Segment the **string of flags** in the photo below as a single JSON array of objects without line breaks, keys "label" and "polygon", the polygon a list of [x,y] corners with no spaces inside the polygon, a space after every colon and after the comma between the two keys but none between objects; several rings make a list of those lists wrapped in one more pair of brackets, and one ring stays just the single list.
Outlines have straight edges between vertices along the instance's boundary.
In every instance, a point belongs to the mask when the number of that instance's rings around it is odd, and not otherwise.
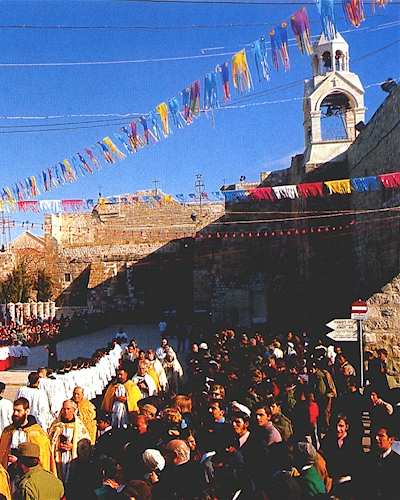
[{"label": "string of flags", "polygon": [[10,212],[56,213],[75,212],[92,210],[97,206],[108,204],[145,204],[150,207],[156,208],[167,203],[178,203],[186,205],[198,204],[201,200],[202,204],[213,203],[229,203],[267,201],[273,202],[284,199],[289,199],[319,197],[376,191],[382,189],[393,189],[400,188],[400,171],[373,176],[305,183],[294,185],[284,185],[268,187],[258,187],[245,190],[232,190],[195,193],[179,193],[174,195],[166,194],[137,193],[91,199],[36,200],[24,200],[13,202],[0,200],[0,211]]},{"label": "string of flags", "polygon": [[344,179],[323,181],[307,183],[303,183],[295,185],[285,185],[269,187],[258,187],[246,190],[239,190],[221,191],[225,197],[225,201],[229,203],[242,202],[269,201],[273,202],[284,199],[308,198],[313,197],[322,197],[332,195],[339,195],[350,194],[354,192],[370,192],[382,189],[389,189],[400,188],[400,171],[373,176]]},{"label": "string of flags", "polygon": [[[65,184],[75,182],[83,176],[92,174],[106,165],[112,165],[136,153],[142,148],[152,145],[173,133],[173,129],[180,129],[190,124],[203,113],[207,114],[220,106],[221,97],[224,103],[232,98],[232,85],[237,94],[249,92],[254,88],[254,80],[251,75],[250,60],[255,66],[259,82],[270,80],[271,73],[265,36],[261,36],[252,45],[250,50],[243,49],[234,54],[230,62],[225,61],[217,65],[215,70],[206,74],[203,81],[196,80],[182,90],[178,95],[158,104],[154,110],[136,119],[109,136],[104,137],[95,143],[43,170],[37,175],[33,175],[0,189],[0,195],[3,202],[16,203],[29,200]],[[308,55],[312,53],[312,39],[308,14],[305,7],[301,7],[288,19],[269,30],[269,36],[272,65],[277,71],[282,67],[287,72],[290,68],[290,62],[288,40],[288,26],[293,31],[300,53]],[[334,0],[317,0],[317,6],[320,14],[322,28],[326,38],[331,39],[336,35],[334,8]],[[365,14],[362,0],[342,0],[346,17],[353,26],[359,26],[365,18]],[[386,6],[390,0],[372,0],[372,11]]]},{"label": "string of flags", "polygon": [[[97,199],[65,199],[43,200],[24,200],[13,202],[0,200],[0,211],[9,213],[14,212],[49,213],[65,213],[92,210],[97,206],[113,204],[144,204],[152,208],[156,208],[168,203],[178,203],[187,205],[200,203],[200,193],[190,193],[186,194],[180,193],[175,195],[165,194],[151,194],[147,192],[146,194],[137,193],[106,197],[101,197]],[[214,192],[201,192],[201,201],[203,205],[209,203],[224,203],[225,199],[220,191]]]}]

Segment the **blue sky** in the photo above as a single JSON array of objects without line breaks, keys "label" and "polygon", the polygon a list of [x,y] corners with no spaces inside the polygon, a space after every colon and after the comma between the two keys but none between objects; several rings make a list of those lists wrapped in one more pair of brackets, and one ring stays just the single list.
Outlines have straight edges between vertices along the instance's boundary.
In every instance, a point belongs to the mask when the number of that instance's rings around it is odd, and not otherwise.
[{"label": "blue sky", "polygon": [[[229,55],[176,61],[133,64],[11,67],[6,64],[101,61],[151,59],[203,55],[206,48],[221,48],[205,54],[233,52],[267,33],[276,24],[287,19],[301,5],[241,3],[217,4],[167,2],[163,3],[118,1],[70,1],[2,2],[0,28],[1,43],[0,70],[1,107],[0,132],[1,149],[0,164],[0,185],[4,186],[64,159],[105,136],[117,132],[124,120],[106,123],[94,129],[94,123],[75,124],[80,121],[92,121],[91,117],[50,120],[10,120],[3,117],[147,112],[153,109],[158,103],[176,95],[193,80],[201,79],[219,63],[230,59]],[[254,93],[243,99],[235,94],[231,102],[252,105],[240,109],[216,111],[212,120],[203,116],[182,130],[176,130],[169,138],[93,175],[45,194],[39,199],[94,198],[100,190],[106,196],[154,187],[152,180],[157,179],[162,190],[171,194],[194,192],[195,174],[202,172],[207,191],[217,190],[224,180],[234,182],[243,174],[249,180],[258,178],[259,171],[288,167],[291,155],[303,151],[302,102],[290,98],[302,98],[302,80],[310,76],[310,60],[292,45],[290,49],[291,71],[272,71],[270,82],[258,82],[252,58],[248,55],[254,83]],[[372,15],[368,3],[366,7],[367,19],[357,31],[344,20],[341,5],[336,5],[337,25],[350,45],[351,69],[359,74],[364,86],[381,81],[388,77],[399,78],[400,43],[385,50],[380,49],[400,38],[400,4],[394,3]],[[366,90],[367,120],[386,97],[377,85]],[[321,31],[316,7],[307,3],[313,36]],[[43,131],[57,123],[73,123],[74,130]],[[39,131],[19,133],[21,125],[35,125]],[[286,100],[284,103],[253,106],[257,102]],[[30,215],[20,216],[15,219],[38,220]],[[11,28],[11,26],[30,25],[38,28]],[[289,88],[278,88],[297,81]],[[116,29],[135,26],[140,29]],[[108,25],[114,28],[98,29]]]}]

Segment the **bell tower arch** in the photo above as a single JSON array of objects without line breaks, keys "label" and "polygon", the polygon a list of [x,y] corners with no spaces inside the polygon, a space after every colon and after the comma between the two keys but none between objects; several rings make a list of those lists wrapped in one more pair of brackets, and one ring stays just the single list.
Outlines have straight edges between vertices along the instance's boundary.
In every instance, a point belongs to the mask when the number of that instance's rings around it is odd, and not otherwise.
[{"label": "bell tower arch", "polygon": [[328,161],[340,161],[346,151],[355,139],[358,133],[355,126],[359,122],[365,120],[364,89],[358,76],[350,71],[349,45],[338,32],[333,40],[326,40],[323,33],[314,46],[311,61],[313,77],[305,82],[303,111],[304,115],[305,155],[305,170],[309,171]]}]

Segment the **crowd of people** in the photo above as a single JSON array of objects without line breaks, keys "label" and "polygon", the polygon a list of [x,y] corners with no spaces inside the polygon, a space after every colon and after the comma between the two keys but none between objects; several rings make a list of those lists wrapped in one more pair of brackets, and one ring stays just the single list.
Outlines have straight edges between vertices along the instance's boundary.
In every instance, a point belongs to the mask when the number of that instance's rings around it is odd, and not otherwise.
[{"label": "crowd of people", "polygon": [[10,345],[16,342],[30,346],[34,346],[40,343],[46,343],[51,339],[58,337],[60,333],[60,320],[52,319],[27,318],[22,325],[14,321],[3,321],[0,325],[0,341],[4,344]]},{"label": "crowd of people", "polygon": [[[133,499],[138,500],[305,500],[313,498],[341,500],[393,500],[399,497],[396,475],[400,460],[398,452],[399,410],[397,391],[390,389],[387,376],[391,373],[384,348],[368,355],[367,386],[360,391],[357,371],[339,346],[306,345],[303,338],[290,332],[285,338],[266,338],[259,334],[252,336],[225,329],[205,341],[192,344],[189,353],[178,355],[164,336],[157,349],[143,349],[121,331],[107,349],[97,351],[92,358],[61,362],[55,371],[43,367],[30,374],[27,387],[21,388],[15,401],[0,400],[0,464],[0,497],[57,500]],[[366,441],[363,419],[368,415],[370,420],[370,442]]]}]

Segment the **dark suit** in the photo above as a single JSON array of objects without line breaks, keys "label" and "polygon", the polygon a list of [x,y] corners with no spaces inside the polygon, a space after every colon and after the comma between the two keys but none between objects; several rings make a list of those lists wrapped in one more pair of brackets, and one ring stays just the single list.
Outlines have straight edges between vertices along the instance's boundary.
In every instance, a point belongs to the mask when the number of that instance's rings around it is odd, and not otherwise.
[{"label": "dark suit", "polygon": [[121,430],[113,428],[107,431],[98,437],[94,449],[94,456],[98,459],[102,455],[104,455],[118,459],[122,457],[123,452],[124,438],[124,434]]},{"label": "dark suit", "polygon": [[398,477],[400,469],[400,455],[392,451],[384,458],[374,452],[367,453],[367,464],[365,473],[361,479],[365,479],[363,497],[366,500],[398,500],[399,496],[399,492]]}]

